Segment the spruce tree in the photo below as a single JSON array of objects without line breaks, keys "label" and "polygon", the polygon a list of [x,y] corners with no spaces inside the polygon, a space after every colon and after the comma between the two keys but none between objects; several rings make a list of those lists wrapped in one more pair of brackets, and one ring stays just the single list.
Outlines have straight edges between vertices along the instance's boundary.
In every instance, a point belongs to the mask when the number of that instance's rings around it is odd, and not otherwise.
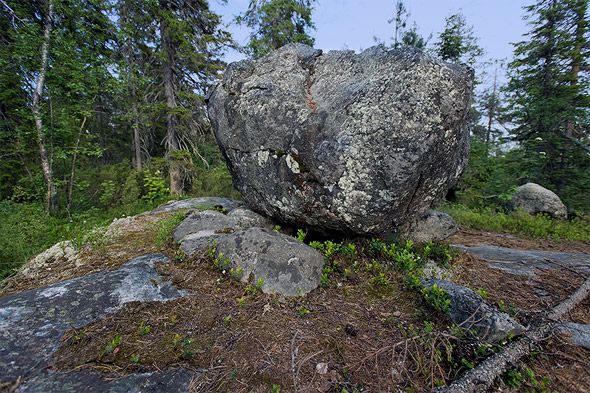
[{"label": "spruce tree", "polygon": [[483,50],[479,45],[473,32],[473,28],[467,24],[465,17],[460,12],[449,16],[445,20],[445,28],[439,35],[439,39],[435,45],[435,51],[438,56],[446,61],[457,63],[464,63],[473,66],[478,58],[483,54]]},{"label": "spruce tree", "polygon": [[508,87],[511,120],[514,125],[513,136],[523,151],[524,158],[520,170],[522,181],[532,181],[554,190],[572,206],[589,208],[590,204],[590,159],[588,141],[590,98],[588,88],[588,51],[590,47],[587,18],[588,0],[540,0],[526,8],[530,29],[525,40],[515,45],[515,59],[509,64],[510,80]]},{"label": "spruce tree", "polygon": [[237,23],[247,26],[253,30],[248,43],[242,50],[252,58],[260,58],[268,53],[289,43],[302,43],[313,46],[315,41],[309,31],[315,27],[312,20],[313,4],[316,0],[251,0],[247,11],[236,18]]}]

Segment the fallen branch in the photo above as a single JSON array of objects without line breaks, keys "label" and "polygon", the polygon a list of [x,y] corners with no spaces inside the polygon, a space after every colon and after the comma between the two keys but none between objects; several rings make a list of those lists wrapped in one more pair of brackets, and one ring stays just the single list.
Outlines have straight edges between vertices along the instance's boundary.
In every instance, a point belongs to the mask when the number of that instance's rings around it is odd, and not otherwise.
[{"label": "fallen branch", "polygon": [[450,385],[436,390],[439,393],[454,393],[477,392],[487,391],[494,382],[496,378],[505,372],[510,366],[514,365],[522,358],[529,355],[534,348],[538,347],[539,343],[555,333],[560,324],[559,320],[587,297],[590,292],[590,278],[588,278],[571,296],[559,304],[550,311],[540,323],[533,327],[524,335],[509,345],[502,351],[490,357],[484,361],[475,368],[469,371],[461,378]]}]

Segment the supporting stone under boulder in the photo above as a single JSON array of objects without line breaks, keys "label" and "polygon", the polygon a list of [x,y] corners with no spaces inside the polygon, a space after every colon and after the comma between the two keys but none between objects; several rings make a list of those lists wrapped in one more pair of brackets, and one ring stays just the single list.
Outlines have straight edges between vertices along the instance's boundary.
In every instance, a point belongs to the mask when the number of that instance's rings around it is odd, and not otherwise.
[{"label": "supporting stone under boulder", "polygon": [[458,231],[459,226],[448,213],[431,210],[420,216],[413,222],[409,225],[407,229],[402,230],[399,236],[404,239],[408,239],[418,243],[423,243],[433,241],[439,241],[444,240],[452,236]]},{"label": "supporting stone under boulder", "polygon": [[290,44],[256,61],[242,61],[229,66],[221,82],[208,97],[208,111],[217,139],[236,186],[251,209],[287,223],[361,234],[383,234],[391,232],[431,208],[457,180],[466,163],[469,137],[468,122],[473,74],[467,67],[442,62],[418,51],[404,50],[388,50],[382,46],[370,48],[359,54],[349,51],[322,52],[301,44]]},{"label": "supporting stone under boulder", "polygon": [[273,294],[281,294],[287,296],[300,296],[308,293],[319,286],[325,258],[320,253],[299,241],[289,236],[260,228],[251,228],[246,230],[222,237],[218,241],[215,253],[220,269],[232,270],[232,276],[243,282],[257,285],[264,293]]},{"label": "supporting stone under boulder", "polygon": [[216,240],[223,236],[236,231],[252,227],[257,227],[272,228],[273,224],[270,220],[246,208],[236,208],[226,214],[216,211],[207,210],[199,212],[194,212],[184,219],[174,232],[173,237],[176,242],[180,244],[181,249],[189,256],[207,249]]}]

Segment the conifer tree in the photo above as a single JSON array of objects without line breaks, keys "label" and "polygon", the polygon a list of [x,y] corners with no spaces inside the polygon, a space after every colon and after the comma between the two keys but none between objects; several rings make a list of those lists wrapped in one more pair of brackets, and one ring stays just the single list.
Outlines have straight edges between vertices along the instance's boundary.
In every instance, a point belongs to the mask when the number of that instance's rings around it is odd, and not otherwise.
[{"label": "conifer tree", "polygon": [[590,101],[588,79],[588,53],[590,46],[587,18],[588,0],[539,0],[534,4],[526,8],[531,29],[524,40],[515,45],[515,59],[509,64],[510,80],[508,87],[511,120],[514,125],[513,135],[523,152],[524,159],[521,165],[522,181],[534,181],[552,189],[569,202],[578,201],[587,208],[590,204],[590,157],[587,145],[588,137]]},{"label": "conifer tree", "polygon": [[472,66],[478,58],[483,54],[483,50],[479,45],[473,32],[473,28],[467,24],[465,17],[460,13],[455,13],[446,18],[444,30],[439,35],[439,39],[435,45],[435,53],[444,60],[456,63],[465,63]]},{"label": "conifer tree", "polygon": [[312,18],[313,4],[316,0],[251,0],[247,11],[236,18],[237,23],[247,26],[253,30],[248,43],[243,49],[245,53],[254,58],[260,58],[268,53],[289,43],[302,43],[313,46],[315,40],[310,34],[310,30],[314,28]]}]

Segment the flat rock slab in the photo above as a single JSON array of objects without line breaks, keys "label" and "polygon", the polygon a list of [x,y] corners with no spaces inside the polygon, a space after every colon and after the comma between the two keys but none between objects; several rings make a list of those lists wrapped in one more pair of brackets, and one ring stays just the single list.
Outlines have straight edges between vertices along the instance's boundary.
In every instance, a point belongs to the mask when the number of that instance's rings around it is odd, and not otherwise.
[{"label": "flat rock slab", "polygon": [[191,209],[206,210],[219,209],[228,212],[244,205],[241,201],[220,197],[200,197],[198,198],[193,198],[182,200],[169,202],[147,213],[150,214],[168,212],[183,209]]},{"label": "flat rock slab", "polygon": [[220,264],[228,266],[219,266],[220,269],[233,269],[233,277],[245,283],[255,283],[259,285],[264,293],[275,294],[281,294],[287,296],[300,296],[308,293],[319,286],[324,262],[323,255],[301,242],[289,236],[260,228],[252,228],[220,238],[216,250],[216,257]]},{"label": "flat rock slab", "polygon": [[137,393],[190,392],[189,385],[192,379],[201,374],[200,372],[183,369],[172,369],[158,372],[134,374],[115,379],[103,380],[99,374],[86,370],[82,370],[74,372],[58,372],[46,371],[25,382],[18,387],[20,393],[46,393],[50,392],[69,393]]},{"label": "flat rock slab", "polygon": [[590,324],[582,324],[571,322],[566,322],[561,325],[560,330],[561,332],[566,334],[570,342],[573,344],[584,348],[590,350]]},{"label": "flat rock slab", "polygon": [[[19,377],[23,378],[23,391],[68,391],[64,386],[75,386],[65,381],[77,380],[78,371],[62,375],[45,371],[50,364],[53,353],[58,349],[62,337],[68,329],[79,328],[104,318],[118,311],[127,303],[132,302],[167,301],[187,295],[182,291],[178,291],[170,282],[163,281],[153,264],[170,261],[162,254],[151,254],[133,259],[116,270],[99,272],[68,280],[45,287],[14,294],[0,298],[0,360],[1,380],[12,381]],[[98,375],[86,378],[87,372],[83,372],[80,377],[88,380],[88,387],[96,386],[97,391],[129,391],[116,388],[117,384],[104,385],[104,389],[97,388],[100,384]],[[55,390],[49,387],[62,382],[66,384]],[[40,389],[45,385],[48,389]]]},{"label": "flat rock slab", "polygon": [[503,270],[513,274],[533,276],[537,273],[537,269],[555,269],[566,268],[571,269],[583,274],[590,274],[590,254],[575,252],[560,252],[533,250],[514,249],[488,245],[467,246],[463,245],[452,245],[456,248],[485,260],[491,267]]}]

